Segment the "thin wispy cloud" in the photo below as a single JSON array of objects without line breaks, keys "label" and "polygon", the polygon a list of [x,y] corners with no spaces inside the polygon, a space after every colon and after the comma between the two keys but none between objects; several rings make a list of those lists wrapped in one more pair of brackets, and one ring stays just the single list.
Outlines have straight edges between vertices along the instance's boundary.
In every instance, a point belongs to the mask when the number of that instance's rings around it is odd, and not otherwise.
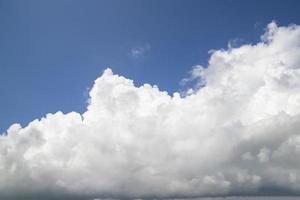
[{"label": "thin wispy cloud", "polygon": [[206,83],[191,95],[182,98],[177,92],[171,96],[148,84],[138,87],[134,86],[133,81],[113,73],[111,69],[106,69],[102,75],[96,79],[89,93],[90,100],[85,113],[81,114],[76,112],[48,114],[42,119],[32,121],[28,126],[22,127],[18,124],[12,125],[5,135],[0,135],[0,199],[90,199],[103,198],[132,199],[136,198],[159,199],[173,198],[208,197],[239,195],[243,196],[272,194],[279,195],[300,195],[300,70],[300,27],[295,25],[279,28],[276,23],[271,22],[259,43],[225,50],[215,50],[211,55],[208,66],[204,67],[196,66],[192,72],[192,79],[200,79]]},{"label": "thin wispy cloud", "polygon": [[130,49],[130,51],[129,56],[134,59],[137,59],[145,57],[147,53],[151,50],[151,47],[149,43],[146,43],[145,45],[134,47]]},{"label": "thin wispy cloud", "polygon": [[[191,70],[188,74],[189,76],[184,78],[179,82],[180,86],[185,87],[187,87],[187,89],[180,93],[184,96],[186,95],[190,95],[196,92],[202,87],[205,86],[205,80],[201,78],[204,75],[205,71],[204,67],[200,65],[194,65]],[[189,87],[190,86],[192,87]]]}]

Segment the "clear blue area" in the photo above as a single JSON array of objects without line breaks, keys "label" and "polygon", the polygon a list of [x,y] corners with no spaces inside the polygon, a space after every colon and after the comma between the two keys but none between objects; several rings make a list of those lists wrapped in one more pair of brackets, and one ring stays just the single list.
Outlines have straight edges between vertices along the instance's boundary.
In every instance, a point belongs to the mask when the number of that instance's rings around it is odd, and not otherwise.
[{"label": "clear blue area", "polygon": [[[300,24],[300,1],[282,0],[250,0],[246,1],[214,0],[117,0],[94,0],[81,1],[75,0],[18,0],[0,0],[0,133],[4,131],[14,122],[18,122],[23,125],[50,112],[62,111],[67,112],[73,111],[84,112],[86,107],[87,89],[106,67],[111,67],[114,72],[125,76],[134,80],[136,84],[149,83],[158,85],[161,89],[172,93],[180,89],[179,82],[195,64],[206,65],[210,49],[226,48],[228,41],[237,38],[243,43],[252,43],[257,42],[267,23],[275,20],[281,25],[287,25],[291,23]],[[134,58],[129,54],[132,48],[144,46],[148,44],[151,48],[138,58]]]}]

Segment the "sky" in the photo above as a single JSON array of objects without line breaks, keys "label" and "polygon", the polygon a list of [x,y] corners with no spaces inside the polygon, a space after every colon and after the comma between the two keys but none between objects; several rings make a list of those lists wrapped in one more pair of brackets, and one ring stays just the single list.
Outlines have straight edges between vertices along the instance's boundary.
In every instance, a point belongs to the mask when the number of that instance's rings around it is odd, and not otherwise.
[{"label": "sky", "polygon": [[267,24],[275,20],[281,25],[287,25],[293,23],[300,23],[299,2],[290,0],[282,1],[271,0],[257,1],[198,1],[158,0],[98,1],[59,0],[49,1],[30,0],[26,1],[10,1],[2,0],[0,4],[0,95],[0,132],[4,132],[12,123],[18,122],[25,125],[33,119],[42,117],[47,113],[53,113],[59,110],[65,112],[76,111],[81,113],[85,111],[88,91],[97,77],[109,66],[115,72],[134,80],[136,85],[147,83],[158,85],[161,90],[171,93],[185,89],[179,84],[181,80],[186,77],[193,66],[198,64],[206,65],[209,57],[208,50],[226,48],[231,40],[233,45],[257,42]]},{"label": "sky", "polygon": [[235,199],[267,199],[296,199],[300,193],[300,4],[296,1],[140,1],[0,1],[0,123],[0,199],[78,200],[121,199],[187,199],[205,197],[209,199],[213,197]]}]

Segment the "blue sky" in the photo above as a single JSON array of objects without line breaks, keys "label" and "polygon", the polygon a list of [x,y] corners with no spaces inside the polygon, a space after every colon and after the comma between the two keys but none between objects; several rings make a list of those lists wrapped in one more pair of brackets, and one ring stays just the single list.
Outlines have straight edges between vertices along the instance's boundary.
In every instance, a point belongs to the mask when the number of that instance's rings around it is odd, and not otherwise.
[{"label": "blue sky", "polygon": [[300,24],[300,2],[291,0],[279,1],[268,0],[260,1],[203,1],[154,0],[106,1],[68,1],[64,0],[50,1],[14,1],[0,0],[0,132],[4,131],[13,123],[18,122],[25,125],[33,119],[42,117],[45,113],[54,112],[60,110],[64,112],[76,111],[81,113],[85,111],[87,98],[87,89],[106,67],[111,67],[114,73],[120,74],[134,80],[137,85],[149,83],[158,85],[160,89],[172,93],[181,89],[179,84],[180,80],[186,76],[191,67],[197,64],[206,65],[210,49],[226,48],[229,40],[239,41],[236,44],[257,42],[266,25],[273,20],[277,21],[279,25],[287,25],[293,23]]}]

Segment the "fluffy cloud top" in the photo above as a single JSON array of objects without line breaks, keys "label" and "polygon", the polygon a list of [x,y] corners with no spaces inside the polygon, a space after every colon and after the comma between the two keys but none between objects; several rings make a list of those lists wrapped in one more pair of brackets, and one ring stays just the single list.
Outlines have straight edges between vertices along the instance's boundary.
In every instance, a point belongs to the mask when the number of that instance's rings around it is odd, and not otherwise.
[{"label": "fluffy cloud top", "polygon": [[278,28],[275,22],[268,24],[267,30],[258,44],[213,51],[207,68],[197,66],[192,77],[201,79],[201,87],[189,96],[183,97],[176,93],[172,96],[148,84],[136,88],[132,80],[116,75],[108,68],[96,81],[90,92],[90,101],[86,112],[81,115],[77,112],[48,114],[42,119],[33,121],[27,126],[22,128],[19,124],[12,125],[4,135],[0,136],[0,199],[48,199],[137,198],[174,198],[209,196],[273,194],[281,193],[300,194],[300,35],[300,27],[295,25]]}]

